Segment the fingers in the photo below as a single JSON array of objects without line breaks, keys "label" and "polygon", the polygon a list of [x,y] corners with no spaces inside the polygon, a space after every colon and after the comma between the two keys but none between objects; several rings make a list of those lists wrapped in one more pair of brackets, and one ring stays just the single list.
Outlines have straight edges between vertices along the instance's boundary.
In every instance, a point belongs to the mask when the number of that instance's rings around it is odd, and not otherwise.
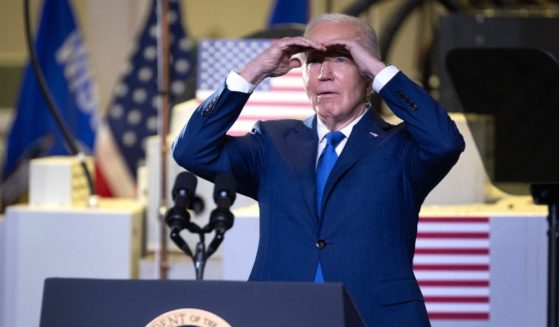
[{"label": "fingers", "polygon": [[358,43],[352,40],[347,40],[340,39],[336,40],[327,40],[322,43],[325,48],[335,48],[337,47],[342,48],[350,52],[351,52],[357,48],[362,48]]},{"label": "fingers", "polygon": [[324,51],[326,50],[325,46],[320,43],[307,39],[303,37],[291,37],[289,38],[284,38],[276,42],[275,46],[276,46],[283,52],[290,56],[299,53],[311,50]]},{"label": "fingers", "polygon": [[324,41],[323,44],[326,48],[334,50],[343,50],[349,52],[353,60],[358,67],[362,74],[372,79],[386,66],[370,48],[366,47],[356,40],[347,40],[339,39],[337,40],[332,40]]},{"label": "fingers", "polygon": [[343,39],[327,40],[320,42],[315,41],[302,37],[286,37],[275,42],[274,46],[286,54],[291,55],[312,50],[319,51],[326,51],[330,48],[334,48],[338,47],[346,50],[352,53],[352,50],[359,51],[359,50],[366,51],[356,40],[347,40]]}]

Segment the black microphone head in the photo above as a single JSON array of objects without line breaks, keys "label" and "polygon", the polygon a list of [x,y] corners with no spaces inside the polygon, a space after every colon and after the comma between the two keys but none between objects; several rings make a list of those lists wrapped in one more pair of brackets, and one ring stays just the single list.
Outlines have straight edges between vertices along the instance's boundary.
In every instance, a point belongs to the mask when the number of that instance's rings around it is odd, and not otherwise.
[{"label": "black microphone head", "polygon": [[190,203],[189,204],[188,209],[189,209],[193,210],[196,215],[198,215],[205,211],[205,204],[204,199],[197,195],[194,195]]},{"label": "black microphone head", "polygon": [[175,201],[181,191],[186,191],[189,197],[195,196],[194,195],[197,184],[197,178],[191,173],[185,171],[178,174],[175,181],[172,191],[172,196]]},{"label": "black microphone head", "polygon": [[213,195],[214,199],[219,206],[223,200],[229,201],[228,206],[232,205],[236,198],[236,182],[234,176],[230,173],[222,173],[217,176],[214,182],[215,186]]}]

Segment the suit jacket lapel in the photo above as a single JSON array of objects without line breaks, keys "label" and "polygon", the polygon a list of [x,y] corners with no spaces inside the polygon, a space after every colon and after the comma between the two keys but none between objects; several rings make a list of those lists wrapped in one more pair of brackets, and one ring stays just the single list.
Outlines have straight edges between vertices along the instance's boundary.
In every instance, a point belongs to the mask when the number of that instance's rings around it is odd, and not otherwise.
[{"label": "suit jacket lapel", "polygon": [[348,170],[359,160],[366,154],[373,150],[385,136],[385,128],[389,126],[378,114],[371,109],[354,127],[341,154],[331,172],[326,183],[322,203],[322,207],[327,200],[334,186],[343,174]]},{"label": "suit jacket lapel", "polygon": [[318,220],[316,208],[315,191],[316,184],[315,179],[315,169],[316,155],[318,144],[318,138],[316,130],[316,122],[313,116],[291,131],[287,133],[286,138],[290,151],[293,165],[298,177],[299,183],[302,189],[305,201],[307,205],[310,215],[316,224]]}]

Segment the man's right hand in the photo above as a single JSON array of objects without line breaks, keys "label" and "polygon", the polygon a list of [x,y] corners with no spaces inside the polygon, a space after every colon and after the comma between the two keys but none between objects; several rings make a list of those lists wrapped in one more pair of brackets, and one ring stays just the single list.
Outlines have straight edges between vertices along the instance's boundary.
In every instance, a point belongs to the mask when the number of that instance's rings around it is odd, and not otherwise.
[{"label": "man's right hand", "polygon": [[322,51],[326,50],[324,46],[315,42],[309,40],[303,37],[287,37],[274,42],[271,46],[265,50],[257,57],[246,65],[239,73],[245,80],[255,85],[259,84],[263,80],[268,77],[282,76],[292,69],[302,66],[301,60],[293,55],[312,49]]}]

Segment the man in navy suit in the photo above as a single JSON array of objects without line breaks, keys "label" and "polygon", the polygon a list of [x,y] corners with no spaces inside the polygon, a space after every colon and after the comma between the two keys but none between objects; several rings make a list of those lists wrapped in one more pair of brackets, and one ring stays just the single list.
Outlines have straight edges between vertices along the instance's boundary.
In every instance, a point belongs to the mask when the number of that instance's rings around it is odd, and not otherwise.
[{"label": "man in navy suit", "polygon": [[[426,196],[454,165],[464,148],[463,138],[444,109],[422,89],[394,67],[385,65],[379,58],[375,33],[367,24],[357,18],[331,13],[310,22],[303,37],[284,38],[276,42],[237,73],[231,71],[222,87],[200,105],[173,145],[173,156],[180,165],[202,177],[212,181],[219,172],[231,171],[237,179],[239,192],[258,200],[260,211],[260,241],[250,280],[344,282],[367,326],[428,326],[429,322],[423,298],[412,269],[419,210]],[[305,121],[287,120],[258,122],[250,133],[240,138],[225,135],[237,118],[255,86],[265,78],[283,75],[295,67],[302,67],[306,91],[316,114]],[[374,90],[404,123],[394,126],[387,123],[368,105],[368,97]]]}]

